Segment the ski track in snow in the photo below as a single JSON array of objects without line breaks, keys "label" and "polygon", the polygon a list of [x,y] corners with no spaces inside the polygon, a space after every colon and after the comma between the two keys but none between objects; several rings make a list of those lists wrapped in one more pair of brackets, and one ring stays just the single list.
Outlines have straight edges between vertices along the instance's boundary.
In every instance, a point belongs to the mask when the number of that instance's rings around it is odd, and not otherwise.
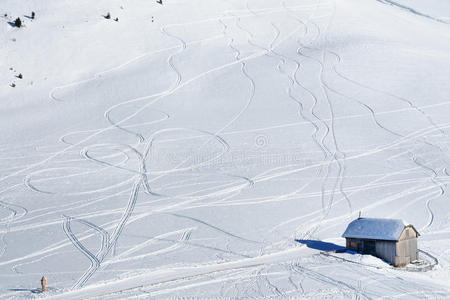
[{"label": "ski track in snow", "polygon": [[[74,288],[81,287],[92,275],[100,266],[99,256],[102,256],[106,250],[109,244],[109,235],[106,231],[92,223],[85,220],[80,220],[70,217],[65,217],[63,224],[63,229],[65,233],[69,239],[77,249],[81,251],[90,261],[90,267],[76,283],[75,282]],[[101,246],[98,252],[94,254],[87,249],[78,239],[74,233],[71,228],[71,222],[75,221],[85,225],[93,229],[102,235],[102,239]]]},{"label": "ski track in snow", "polygon": [[8,211],[9,212],[8,216],[0,219],[0,226],[4,226],[5,228],[0,234],[0,259],[4,255],[7,250],[8,246],[8,241],[7,243],[6,235],[9,233],[11,224],[26,216],[28,212],[26,208],[18,205],[9,203],[0,200],[0,209],[4,211]]}]

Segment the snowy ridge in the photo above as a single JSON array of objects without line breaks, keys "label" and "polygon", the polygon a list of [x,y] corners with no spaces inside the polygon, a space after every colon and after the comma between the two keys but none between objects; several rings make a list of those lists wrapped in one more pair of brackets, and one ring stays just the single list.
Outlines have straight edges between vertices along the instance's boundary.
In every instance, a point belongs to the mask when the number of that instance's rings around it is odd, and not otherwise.
[{"label": "snowy ridge", "polygon": [[432,16],[421,12],[413,8],[400,3],[399,1],[385,0],[376,0],[382,3],[391,4],[389,5],[395,6],[402,9],[412,13],[419,16],[423,17],[428,18],[437,22],[440,22],[446,24],[450,24],[449,21],[441,18]]}]

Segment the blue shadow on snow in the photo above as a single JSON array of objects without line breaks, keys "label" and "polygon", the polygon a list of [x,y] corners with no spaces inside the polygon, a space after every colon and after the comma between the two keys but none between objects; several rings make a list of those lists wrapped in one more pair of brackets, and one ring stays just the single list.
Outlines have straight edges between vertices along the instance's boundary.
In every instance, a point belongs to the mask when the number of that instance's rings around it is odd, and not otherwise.
[{"label": "blue shadow on snow", "polygon": [[332,250],[341,251],[345,251],[346,249],[345,247],[332,243],[320,241],[318,240],[308,240],[296,239],[296,242],[303,244],[310,248],[322,251],[334,251]]}]

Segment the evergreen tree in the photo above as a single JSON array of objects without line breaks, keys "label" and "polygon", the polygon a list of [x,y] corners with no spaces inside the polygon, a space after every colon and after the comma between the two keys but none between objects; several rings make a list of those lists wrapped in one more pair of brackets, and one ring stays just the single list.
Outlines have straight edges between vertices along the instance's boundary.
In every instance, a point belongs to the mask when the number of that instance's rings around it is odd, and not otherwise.
[{"label": "evergreen tree", "polygon": [[18,18],[14,21],[14,25],[19,28],[22,27],[22,22],[20,18]]}]

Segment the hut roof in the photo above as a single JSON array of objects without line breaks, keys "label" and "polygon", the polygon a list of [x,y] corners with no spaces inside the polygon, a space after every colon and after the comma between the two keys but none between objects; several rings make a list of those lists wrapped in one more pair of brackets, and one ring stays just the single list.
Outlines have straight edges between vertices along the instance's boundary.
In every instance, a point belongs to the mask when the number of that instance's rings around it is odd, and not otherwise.
[{"label": "hut roof", "polygon": [[366,218],[358,218],[350,223],[342,236],[346,238],[358,238],[367,239],[384,240],[388,240],[397,241],[402,233],[404,228],[409,225],[403,221],[399,219]]}]

